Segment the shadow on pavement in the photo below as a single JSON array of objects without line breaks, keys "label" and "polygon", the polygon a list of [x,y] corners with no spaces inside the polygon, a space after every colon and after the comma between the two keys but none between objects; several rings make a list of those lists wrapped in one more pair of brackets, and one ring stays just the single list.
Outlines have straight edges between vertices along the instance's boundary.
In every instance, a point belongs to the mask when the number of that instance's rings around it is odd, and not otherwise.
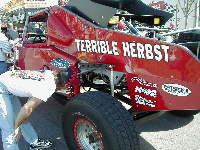
[{"label": "shadow on pavement", "polygon": [[151,132],[166,131],[180,128],[184,126],[185,126],[191,122],[194,118],[193,116],[189,117],[181,117],[174,115],[169,112],[166,112],[166,113],[157,118],[154,119],[138,125],[137,126],[139,132]]},{"label": "shadow on pavement", "polygon": [[[166,113],[159,117],[141,124],[140,124],[136,126],[139,133],[139,134],[143,132],[152,132],[167,131],[177,129],[182,127],[185,126],[191,122],[194,118],[193,116],[189,117],[181,117],[174,115],[169,112],[166,112]],[[140,146],[141,150],[156,150],[152,145],[141,136],[140,137]]]},{"label": "shadow on pavement", "polygon": [[142,137],[140,135],[140,150],[156,150],[153,146]]}]

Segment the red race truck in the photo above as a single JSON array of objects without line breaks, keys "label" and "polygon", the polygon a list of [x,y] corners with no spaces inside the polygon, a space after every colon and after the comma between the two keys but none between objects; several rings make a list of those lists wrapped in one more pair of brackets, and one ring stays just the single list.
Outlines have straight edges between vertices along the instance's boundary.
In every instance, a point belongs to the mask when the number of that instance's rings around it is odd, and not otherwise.
[{"label": "red race truck", "polygon": [[[63,133],[67,144],[70,150],[80,149],[81,150],[132,150],[139,149],[139,139],[138,134],[135,128],[135,123],[146,121],[168,111],[181,115],[193,115],[199,112],[200,106],[200,77],[199,38],[198,29],[194,29],[175,33],[161,27],[172,17],[172,14],[163,11],[150,8],[140,1],[136,0],[71,0],[64,6],[53,6],[32,14],[27,17],[23,34],[22,43],[18,48],[19,55],[15,59],[15,64],[22,69],[33,70],[41,70],[45,69],[54,70],[58,72],[62,71],[61,77],[66,78],[65,87],[57,90],[53,96],[65,105],[66,110],[62,118]],[[42,24],[44,32],[42,35],[33,34],[33,28],[35,24]],[[192,36],[195,41],[186,41],[178,42],[184,34]],[[191,50],[186,46],[192,42],[197,46]],[[170,36],[173,40],[168,42],[166,36]]]}]

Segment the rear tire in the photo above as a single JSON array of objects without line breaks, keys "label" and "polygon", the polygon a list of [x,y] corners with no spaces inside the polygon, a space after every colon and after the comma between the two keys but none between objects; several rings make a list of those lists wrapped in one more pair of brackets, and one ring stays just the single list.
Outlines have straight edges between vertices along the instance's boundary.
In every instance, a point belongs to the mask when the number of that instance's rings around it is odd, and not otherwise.
[{"label": "rear tire", "polygon": [[200,56],[197,56],[198,54],[197,50],[199,46],[200,40],[200,30],[198,29],[195,30],[194,28],[194,30],[186,32],[184,32],[180,33],[178,38],[177,41],[174,42],[177,43],[186,47],[190,50],[198,57]]},{"label": "rear tire", "polygon": [[66,111],[62,118],[62,124],[64,137],[68,146],[69,150],[129,150],[135,150],[139,149],[139,138],[134,125],[132,118],[128,112],[117,99],[106,93],[97,91],[91,91],[79,95],[71,99],[66,105]]},{"label": "rear tire", "polygon": [[181,43],[194,42],[199,42],[200,40],[200,36],[199,31],[193,32],[192,31],[188,33],[186,32],[187,33],[184,32],[180,33],[178,38],[177,43]]}]

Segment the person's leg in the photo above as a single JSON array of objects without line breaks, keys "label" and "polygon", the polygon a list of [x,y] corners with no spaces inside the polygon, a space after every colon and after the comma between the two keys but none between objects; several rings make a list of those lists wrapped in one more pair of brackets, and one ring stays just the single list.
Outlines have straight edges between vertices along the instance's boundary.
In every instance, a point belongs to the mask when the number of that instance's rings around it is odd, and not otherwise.
[{"label": "person's leg", "polygon": [[[21,127],[22,134],[25,140],[30,144],[36,141],[37,141],[38,137],[37,133],[36,132],[32,126],[28,121],[26,124],[22,124]],[[13,108],[14,113],[15,117],[16,118],[21,108],[21,104],[18,97],[14,95],[11,95],[10,97]]]},{"label": "person's leg", "polygon": [[12,107],[12,105],[10,101],[10,96],[5,86],[1,83],[0,84],[0,127],[2,131],[2,139],[4,150],[19,150],[18,145],[14,143],[13,132],[14,134],[14,113]]},{"label": "person's leg", "polygon": [[[34,150],[34,149],[38,150],[39,149],[43,149],[48,148],[52,146],[52,142],[51,142],[47,140],[43,140],[39,138],[38,138],[37,134],[33,128],[30,123],[25,123],[27,124],[21,124],[21,128],[22,134],[27,142],[30,144],[30,149]],[[17,96],[12,95],[11,98],[12,103],[14,112],[15,114],[15,118],[16,118],[18,114],[21,109],[21,104]]]},{"label": "person's leg", "polygon": [[0,74],[5,73],[7,70],[7,64],[4,62],[0,62]]}]

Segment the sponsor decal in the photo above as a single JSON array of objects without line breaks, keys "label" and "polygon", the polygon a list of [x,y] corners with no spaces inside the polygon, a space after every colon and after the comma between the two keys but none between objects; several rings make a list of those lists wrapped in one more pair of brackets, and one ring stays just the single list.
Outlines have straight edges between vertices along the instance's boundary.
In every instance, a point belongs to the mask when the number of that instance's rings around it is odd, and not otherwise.
[{"label": "sponsor decal", "polygon": [[164,91],[172,95],[179,96],[187,96],[191,94],[191,90],[188,88],[184,86],[177,84],[170,83],[162,85],[162,87],[163,91]]},{"label": "sponsor decal", "polygon": [[137,81],[142,85],[146,86],[153,87],[157,88],[157,84],[149,83],[143,79],[142,78],[134,77],[131,79],[132,82]]},{"label": "sponsor decal", "polygon": [[157,91],[155,90],[153,90],[141,87],[137,86],[135,88],[135,92],[147,95],[152,97],[155,98],[157,97]]},{"label": "sponsor decal", "polygon": [[53,59],[52,61],[51,59],[51,64],[58,68],[68,68],[69,64],[69,62],[63,59]]},{"label": "sponsor decal", "polygon": [[163,1],[156,2],[154,1],[150,4],[149,5],[149,6],[155,8],[156,9],[165,10],[165,2]]},{"label": "sponsor decal", "polygon": [[170,46],[166,45],[157,45],[159,44],[152,45],[148,43],[127,42],[125,42],[119,43],[115,41],[111,41],[91,40],[84,40],[76,39],[75,41],[77,45],[77,50],[83,52],[88,52],[106,54],[115,55],[119,55],[118,49],[119,45],[122,46],[123,50],[123,55],[126,57],[138,58],[143,59],[152,60],[169,62],[169,56],[168,51],[170,48]]},{"label": "sponsor decal", "polygon": [[[141,78],[135,77],[134,76],[131,80],[132,82],[136,82],[137,81],[141,86],[136,86],[135,87],[134,92],[138,94],[135,95],[135,100],[137,104],[139,104],[151,107],[156,107],[156,105],[154,103],[158,102],[156,101],[150,100],[140,95],[136,95],[139,94],[143,94],[149,96],[153,98],[155,98],[159,95],[157,95],[157,90],[156,90],[158,86],[157,84],[150,83]],[[146,87],[141,87],[144,86]]]},{"label": "sponsor decal", "polygon": [[135,99],[137,104],[139,104],[151,107],[155,107],[157,106],[153,104],[157,101],[155,101],[149,100],[139,95],[135,95]]}]

